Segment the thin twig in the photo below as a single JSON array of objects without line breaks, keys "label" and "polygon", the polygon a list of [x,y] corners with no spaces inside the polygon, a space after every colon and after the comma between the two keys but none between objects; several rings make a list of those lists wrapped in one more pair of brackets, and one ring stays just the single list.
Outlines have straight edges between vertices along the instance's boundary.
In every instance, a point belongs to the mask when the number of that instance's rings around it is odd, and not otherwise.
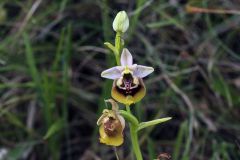
[{"label": "thin twig", "polygon": [[99,47],[93,46],[82,46],[75,49],[80,52],[91,51],[92,51],[100,53],[108,54],[109,53],[107,49]]},{"label": "thin twig", "polygon": [[24,19],[22,24],[21,25],[19,29],[19,33],[21,33],[24,29],[27,23],[33,15],[39,6],[41,4],[42,0],[36,0],[38,1],[34,1],[36,2],[34,3]]},{"label": "thin twig", "polygon": [[240,15],[240,11],[238,10],[234,10],[218,9],[213,9],[205,8],[195,7],[188,5],[186,7],[186,11],[189,13],[207,13],[222,14],[235,14]]},{"label": "thin twig", "polygon": [[[193,66],[195,67],[188,68],[174,72],[169,73],[168,76],[171,77],[175,77],[187,74],[190,74],[191,73],[199,70],[199,66]],[[161,81],[163,78],[164,80],[164,75],[160,75],[156,77],[147,81],[146,80],[146,84],[150,84]]]},{"label": "thin twig", "polygon": [[118,160],[120,160],[117,152],[117,148],[115,147],[113,147],[114,152],[117,159]]},{"label": "thin twig", "polygon": [[128,14],[131,18],[132,15],[134,15],[140,12],[149,6],[155,1],[153,0],[148,0],[150,1],[145,1],[147,2],[140,7],[133,11]]},{"label": "thin twig", "polygon": [[169,77],[168,75],[164,74],[163,77],[167,84],[178,94],[179,94],[182,99],[183,99],[187,106],[191,114],[192,112],[193,114],[194,109],[193,105],[188,96],[180,89],[175,85]]}]

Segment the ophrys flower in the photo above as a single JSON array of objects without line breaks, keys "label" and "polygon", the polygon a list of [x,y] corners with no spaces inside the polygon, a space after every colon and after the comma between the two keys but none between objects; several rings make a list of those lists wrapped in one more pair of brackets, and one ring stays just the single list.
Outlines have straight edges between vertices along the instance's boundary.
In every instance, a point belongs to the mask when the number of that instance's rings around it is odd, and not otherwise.
[{"label": "ophrys flower", "polygon": [[122,144],[124,140],[123,135],[123,131],[125,127],[125,121],[123,117],[119,114],[118,110],[118,106],[116,102],[114,100],[110,99],[108,100],[106,100],[106,102],[110,102],[112,105],[112,110],[104,109],[102,114],[100,118],[98,119],[97,124],[97,125],[101,126],[99,127],[100,139],[99,137],[100,142],[105,144],[108,145],[114,146],[118,146]]},{"label": "ophrys flower", "polygon": [[135,103],[141,100],[145,95],[146,91],[145,86],[142,79],[154,71],[153,67],[149,67],[141,65],[133,64],[133,59],[131,54],[128,50],[128,49],[124,48],[122,52],[120,62],[121,62],[121,66],[116,66],[106,70],[101,73],[101,76],[105,78],[112,79],[114,80],[112,89],[111,93],[113,98],[119,102],[128,105]]}]

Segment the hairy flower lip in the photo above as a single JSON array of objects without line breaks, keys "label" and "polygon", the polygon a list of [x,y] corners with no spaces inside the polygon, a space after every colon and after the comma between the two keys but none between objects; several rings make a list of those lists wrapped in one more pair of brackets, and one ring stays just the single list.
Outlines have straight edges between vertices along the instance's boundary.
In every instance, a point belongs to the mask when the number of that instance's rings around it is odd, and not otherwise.
[{"label": "hairy flower lip", "polygon": [[126,90],[121,88],[117,86],[117,80],[114,80],[111,93],[112,97],[119,102],[128,105],[130,105],[134,103],[138,102],[144,97],[146,93],[146,89],[142,79],[140,77],[139,80],[139,85],[131,90],[130,91],[126,91]]}]

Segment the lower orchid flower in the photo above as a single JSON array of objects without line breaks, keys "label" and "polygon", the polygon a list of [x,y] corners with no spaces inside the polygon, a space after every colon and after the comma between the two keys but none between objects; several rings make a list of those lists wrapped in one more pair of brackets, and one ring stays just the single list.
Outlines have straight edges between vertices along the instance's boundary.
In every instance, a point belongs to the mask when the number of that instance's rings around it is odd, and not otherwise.
[{"label": "lower orchid flower", "polygon": [[110,102],[112,105],[112,110],[110,110],[104,109],[103,112],[102,116],[98,119],[97,124],[97,125],[101,126],[99,128],[100,139],[99,137],[101,143],[112,146],[120,146],[123,142],[124,140],[123,135],[123,131],[125,127],[125,121],[123,117],[119,114],[118,110],[118,106],[116,102],[114,100],[110,99],[108,100],[106,100],[106,102]]},{"label": "lower orchid flower", "polygon": [[121,62],[121,66],[116,66],[106,70],[101,73],[101,76],[105,78],[112,79],[114,80],[112,89],[111,93],[113,98],[119,102],[124,104],[126,105],[130,105],[139,101],[144,97],[146,93],[146,89],[142,79],[154,71],[153,67],[149,67],[141,65],[133,64],[133,59],[131,54],[128,50],[128,49],[124,48],[122,52],[120,62]]}]

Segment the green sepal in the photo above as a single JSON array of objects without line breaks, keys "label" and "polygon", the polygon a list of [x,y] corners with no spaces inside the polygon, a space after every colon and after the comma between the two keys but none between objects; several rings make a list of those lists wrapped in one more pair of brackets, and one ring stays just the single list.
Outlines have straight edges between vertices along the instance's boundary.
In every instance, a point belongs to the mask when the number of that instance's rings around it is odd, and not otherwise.
[{"label": "green sepal", "polygon": [[165,122],[173,118],[171,117],[167,117],[165,118],[157,119],[150,121],[145,122],[141,122],[138,126],[138,129],[136,130],[140,131],[140,130],[145,128],[148,127],[158,124]]}]

